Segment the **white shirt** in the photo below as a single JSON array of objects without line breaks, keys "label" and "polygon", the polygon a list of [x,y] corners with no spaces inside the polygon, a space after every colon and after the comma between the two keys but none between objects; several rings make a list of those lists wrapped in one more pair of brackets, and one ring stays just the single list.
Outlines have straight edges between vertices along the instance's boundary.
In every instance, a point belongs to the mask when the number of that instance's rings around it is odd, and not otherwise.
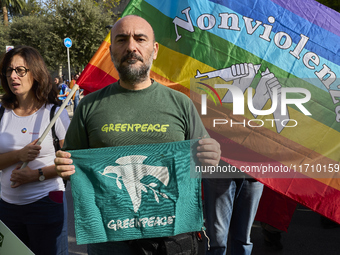
[{"label": "white shirt", "polygon": [[[15,150],[21,149],[34,140],[40,137],[50,122],[50,111],[52,107],[52,104],[48,104],[47,106],[43,105],[38,111],[29,116],[18,116],[12,110],[6,109],[0,123],[0,154]],[[47,179],[41,182],[40,181],[24,184],[16,188],[11,188],[11,182],[10,180],[12,172],[18,164],[19,162],[2,170],[1,183],[1,198],[8,203],[20,205],[28,204],[36,201],[48,195],[50,191],[63,190],[64,192],[65,188],[62,179],[58,177]],[[29,162],[28,166],[33,170],[49,166],[54,164],[55,152],[53,144],[52,132],[50,130],[46,137],[42,143],[40,153],[35,160]],[[56,122],[55,127],[56,134],[59,140],[63,140],[70,122],[70,120],[67,112],[65,108]],[[57,107],[56,112],[60,108]]]}]

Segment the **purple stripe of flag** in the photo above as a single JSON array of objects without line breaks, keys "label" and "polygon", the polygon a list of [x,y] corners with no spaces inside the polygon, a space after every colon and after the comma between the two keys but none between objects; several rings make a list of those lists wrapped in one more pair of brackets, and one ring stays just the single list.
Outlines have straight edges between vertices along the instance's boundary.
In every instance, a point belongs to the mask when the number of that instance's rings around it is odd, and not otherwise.
[{"label": "purple stripe of flag", "polygon": [[270,0],[273,2],[303,18],[314,24],[339,36],[340,36],[340,13],[336,12],[336,11],[313,0],[288,0],[290,1],[284,0]]}]

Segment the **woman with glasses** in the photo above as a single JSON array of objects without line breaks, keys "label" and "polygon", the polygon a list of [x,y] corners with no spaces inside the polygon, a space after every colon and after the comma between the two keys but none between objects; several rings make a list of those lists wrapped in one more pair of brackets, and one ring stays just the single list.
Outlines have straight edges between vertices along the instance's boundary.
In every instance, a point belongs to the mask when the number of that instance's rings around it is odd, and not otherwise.
[{"label": "woman with glasses", "polygon": [[[65,188],[62,179],[58,177],[54,168],[55,152],[51,130],[40,146],[35,144],[50,122],[50,112],[53,105],[58,103],[57,90],[53,84],[49,73],[41,55],[34,48],[26,46],[19,46],[11,50],[4,55],[0,63],[1,75],[1,84],[5,92],[0,102],[1,106],[4,110],[0,123],[0,169],[2,169],[1,184],[0,220],[11,229],[18,238],[28,246],[35,255],[44,255],[67,254],[67,233],[62,234],[64,219],[64,206],[63,202]],[[55,123],[56,136],[60,139],[61,147],[70,121],[65,109]],[[21,169],[22,162],[28,162],[27,166]]]}]

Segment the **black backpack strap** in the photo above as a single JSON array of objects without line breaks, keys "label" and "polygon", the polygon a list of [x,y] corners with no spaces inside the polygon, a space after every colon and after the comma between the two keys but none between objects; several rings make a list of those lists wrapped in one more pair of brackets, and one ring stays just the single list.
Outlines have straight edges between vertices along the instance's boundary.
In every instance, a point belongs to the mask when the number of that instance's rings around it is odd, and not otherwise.
[{"label": "black backpack strap", "polygon": [[5,110],[5,109],[1,104],[0,111],[0,122],[1,120],[3,115]]},{"label": "black backpack strap", "polygon": [[[56,136],[55,127],[55,123],[52,127],[51,132],[52,130],[53,143],[55,148],[55,152],[56,151],[60,149],[60,146],[58,146],[59,142],[59,138]],[[55,114],[55,112],[57,105],[53,105],[50,112],[50,121],[52,120]]]}]

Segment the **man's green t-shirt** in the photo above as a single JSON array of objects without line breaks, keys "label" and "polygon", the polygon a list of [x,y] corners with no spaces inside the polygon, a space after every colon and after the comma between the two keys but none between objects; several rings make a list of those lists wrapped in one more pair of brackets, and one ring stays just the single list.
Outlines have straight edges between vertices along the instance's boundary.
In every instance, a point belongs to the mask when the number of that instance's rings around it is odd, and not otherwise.
[{"label": "man's green t-shirt", "polygon": [[156,82],[147,88],[142,90],[129,90],[122,88],[117,82],[92,93],[82,99],[73,117],[65,138],[64,149],[69,150],[106,147],[156,143],[162,143],[179,141],[204,137],[207,133],[195,108],[191,100],[184,94],[169,88]]}]

